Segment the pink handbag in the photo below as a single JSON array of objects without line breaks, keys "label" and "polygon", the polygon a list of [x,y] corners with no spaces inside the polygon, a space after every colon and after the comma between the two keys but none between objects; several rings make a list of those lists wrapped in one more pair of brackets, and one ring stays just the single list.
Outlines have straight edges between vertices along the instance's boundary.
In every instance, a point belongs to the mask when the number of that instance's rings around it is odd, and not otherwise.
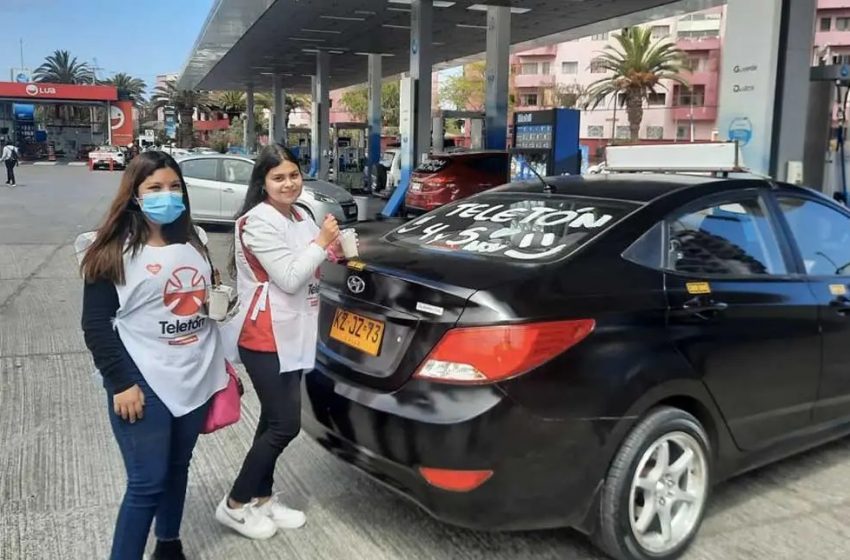
[{"label": "pink handbag", "polygon": [[240,399],[244,391],[242,384],[235,369],[229,361],[225,361],[228,382],[225,388],[213,395],[207,415],[201,433],[208,434],[235,423],[240,420],[241,406]]}]

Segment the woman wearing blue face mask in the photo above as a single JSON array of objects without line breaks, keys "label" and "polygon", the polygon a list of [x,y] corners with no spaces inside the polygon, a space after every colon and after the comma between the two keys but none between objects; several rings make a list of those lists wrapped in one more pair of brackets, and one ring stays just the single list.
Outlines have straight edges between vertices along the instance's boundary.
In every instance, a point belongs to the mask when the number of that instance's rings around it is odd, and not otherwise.
[{"label": "woman wearing blue face mask", "polygon": [[111,560],[141,560],[154,517],[157,542],[153,557],[158,560],[184,560],[180,532],[191,455],[204,421],[212,395],[226,386],[225,358],[214,325],[204,316],[203,305],[213,274],[204,243],[205,234],[191,223],[188,196],[179,166],[167,153],[146,151],[129,164],[108,214],[82,259],[81,270],[85,280],[82,323],[85,339],[106,389],[111,427],[124,461],[128,484],[116,521]]}]

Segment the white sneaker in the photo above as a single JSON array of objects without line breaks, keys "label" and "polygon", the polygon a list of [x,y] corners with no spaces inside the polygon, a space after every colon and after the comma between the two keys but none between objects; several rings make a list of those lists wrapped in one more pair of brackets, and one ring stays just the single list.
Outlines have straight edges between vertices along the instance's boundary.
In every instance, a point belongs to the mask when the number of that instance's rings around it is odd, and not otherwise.
[{"label": "white sneaker", "polygon": [[277,532],[277,526],[270,518],[260,512],[255,501],[235,509],[228,508],[227,495],[216,508],[215,517],[220,523],[249,538],[259,540],[271,538]]},{"label": "white sneaker", "polygon": [[306,517],[303,512],[284,505],[279,499],[277,494],[263,504],[256,507],[257,511],[273,521],[276,526],[281,529],[296,529],[302,527],[306,522]]}]

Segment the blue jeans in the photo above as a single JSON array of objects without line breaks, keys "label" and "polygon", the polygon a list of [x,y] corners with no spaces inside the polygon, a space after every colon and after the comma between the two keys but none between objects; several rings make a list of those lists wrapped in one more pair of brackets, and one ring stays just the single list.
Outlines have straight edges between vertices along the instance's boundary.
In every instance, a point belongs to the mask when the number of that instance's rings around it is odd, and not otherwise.
[{"label": "blue jeans", "polygon": [[112,545],[111,560],[141,560],[153,519],[156,518],[156,539],[165,541],[179,539],[187,485],[190,459],[208,410],[209,402],[182,417],[175,418],[140,376],[137,382],[145,397],[143,418],[132,424],[114,413],[113,396],[108,390],[108,412],[113,432],[119,446],[127,473],[128,485],[118,515]]}]

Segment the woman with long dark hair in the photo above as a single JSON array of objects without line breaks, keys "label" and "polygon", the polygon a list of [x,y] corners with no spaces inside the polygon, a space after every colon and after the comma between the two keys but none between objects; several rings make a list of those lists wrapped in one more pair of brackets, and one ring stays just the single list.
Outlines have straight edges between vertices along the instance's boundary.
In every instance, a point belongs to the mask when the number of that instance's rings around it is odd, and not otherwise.
[{"label": "woman with long dark hair", "polygon": [[124,173],[118,191],[104,220],[80,263],[84,285],[82,324],[85,341],[102,376],[107,395],[109,419],[125,465],[128,482],[115,527],[111,560],[141,560],[154,517],[157,542],[153,557],[158,560],[184,560],[180,534],[190,460],[212,396],[227,385],[224,355],[215,326],[204,315],[203,306],[213,273],[204,242],[205,234],[191,223],[188,193],[179,167],[169,154],[148,151],[135,158]]},{"label": "woman with long dark hair", "polygon": [[234,260],[230,271],[237,271],[237,286],[243,314],[230,324],[238,331],[238,353],[256,390],[261,406],[261,413],[254,441],[231,490],[218,506],[215,516],[220,522],[249,538],[262,539],[271,537],[277,530],[301,527],[306,521],[304,513],[288,507],[272,492],[274,470],[278,457],[300,431],[300,382],[302,373],[314,368],[318,326],[319,292],[319,267],[337,241],[340,229],[333,216],[325,216],[321,228],[293,205],[302,193],[303,179],[298,160],[283,145],[273,144],[262,150],[254,167],[244,205],[236,220]]}]

